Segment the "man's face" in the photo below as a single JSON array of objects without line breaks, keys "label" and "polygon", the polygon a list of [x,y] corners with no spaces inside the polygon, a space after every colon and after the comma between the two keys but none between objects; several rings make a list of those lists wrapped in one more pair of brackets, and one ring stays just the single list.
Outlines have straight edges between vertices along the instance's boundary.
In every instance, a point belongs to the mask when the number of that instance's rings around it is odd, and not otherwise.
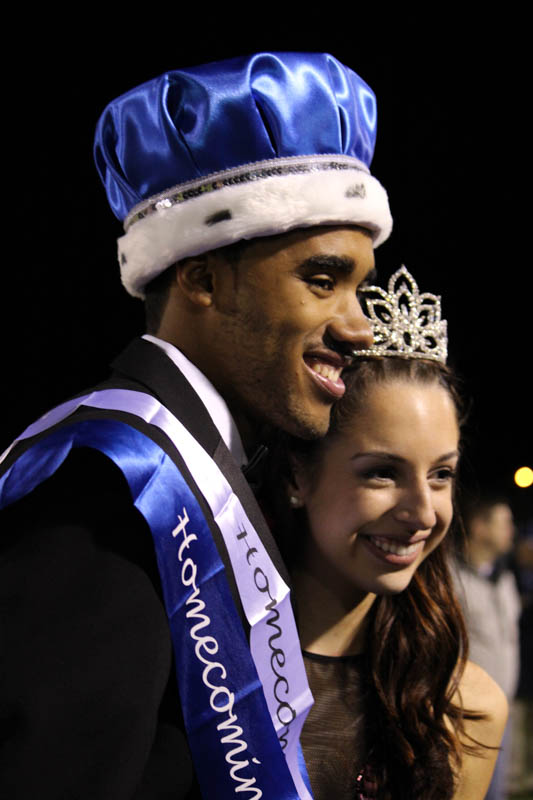
[{"label": "man's face", "polygon": [[511,549],[514,535],[514,522],[512,512],[509,506],[503,503],[498,503],[493,506],[484,523],[484,540],[489,547],[493,550],[495,556],[505,555]]},{"label": "man's face", "polygon": [[226,400],[240,428],[249,421],[266,422],[298,436],[314,437],[326,434],[332,405],[345,392],[340,372],[346,363],[345,352],[370,346],[372,339],[370,327],[361,310],[356,292],[374,266],[372,242],[369,233],[354,227],[323,227],[300,230],[250,243],[237,265],[231,266],[220,255],[213,274],[213,301],[209,321],[209,352],[205,354],[201,367]]}]

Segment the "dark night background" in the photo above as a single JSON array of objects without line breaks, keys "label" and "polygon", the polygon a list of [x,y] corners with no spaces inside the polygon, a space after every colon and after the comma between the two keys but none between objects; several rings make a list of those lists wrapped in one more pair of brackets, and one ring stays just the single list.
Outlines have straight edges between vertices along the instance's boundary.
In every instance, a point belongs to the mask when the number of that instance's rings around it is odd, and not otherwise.
[{"label": "dark night background", "polygon": [[8,202],[4,220],[4,279],[3,296],[4,380],[1,446],[5,445],[41,412],[104,376],[108,362],[143,326],[142,305],[121,289],[114,244],[122,229],[110,211],[92,161],[92,138],[96,121],[107,102],[133,86],[164,71],[262,49],[329,51],[358,72],[376,92],[378,103],[378,139],[372,170],[388,191],[395,224],[391,239],[376,251],[381,284],[403,262],[415,273],[422,289],[443,295],[443,313],[449,324],[451,362],[462,376],[473,405],[467,433],[466,483],[506,494],[521,522],[532,516],[532,489],[515,489],[512,478],[515,468],[533,464],[531,441],[530,322],[532,300],[529,142],[530,86],[528,51],[520,41],[525,21],[425,19],[406,12],[398,23],[386,14],[336,10],[334,22],[323,11],[300,13],[298,21],[283,18],[263,24],[264,7],[250,24],[204,7],[186,18],[154,4],[130,30],[95,19],[54,19],[32,20],[33,34],[13,34],[18,58],[11,57],[4,75],[5,166],[12,169],[4,189]]}]

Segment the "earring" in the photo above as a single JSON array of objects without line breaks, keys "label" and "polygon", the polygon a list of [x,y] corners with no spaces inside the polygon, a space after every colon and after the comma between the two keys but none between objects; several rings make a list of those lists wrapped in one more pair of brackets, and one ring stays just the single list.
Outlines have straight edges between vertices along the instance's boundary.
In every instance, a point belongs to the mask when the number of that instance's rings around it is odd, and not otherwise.
[{"label": "earring", "polygon": [[290,495],[289,500],[290,506],[295,509],[300,507],[302,506],[302,502],[300,498],[298,496],[294,495]]}]

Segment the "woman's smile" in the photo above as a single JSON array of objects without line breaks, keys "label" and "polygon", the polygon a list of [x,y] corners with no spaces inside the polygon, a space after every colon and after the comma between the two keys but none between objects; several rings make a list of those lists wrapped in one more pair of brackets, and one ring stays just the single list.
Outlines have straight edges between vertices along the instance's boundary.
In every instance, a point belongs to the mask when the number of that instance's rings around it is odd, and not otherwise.
[{"label": "woman's smile", "polygon": [[298,496],[307,513],[308,531],[300,568],[308,571],[333,593],[357,597],[361,592],[396,593],[405,589],[419,565],[446,535],[453,516],[452,496],[458,455],[459,432],[454,404],[447,391],[437,383],[422,385],[399,379],[374,385],[360,405],[358,412],[338,435],[328,438],[315,462],[296,466]]}]

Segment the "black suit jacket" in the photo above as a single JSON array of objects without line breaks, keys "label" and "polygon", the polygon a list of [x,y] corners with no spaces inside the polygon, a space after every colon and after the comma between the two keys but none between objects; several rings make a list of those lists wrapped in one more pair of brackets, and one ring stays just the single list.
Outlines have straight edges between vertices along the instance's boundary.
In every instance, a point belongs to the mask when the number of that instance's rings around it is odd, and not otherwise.
[{"label": "black suit jacket", "polygon": [[[29,495],[2,512],[0,583],[4,637],[0,686],[0,796],[12,798],[65,798],[111,800],[199,797],[180,712],[171,642],[150,532],[142,515],[133,507],[126,481],[116,466],[97,451],[82,449],[73,452],[57,472]],[[151,342],[136,339],[116,361],[110,379],[97,388],[127,388],[150,393],[178,417],[220,467],[234,489],[283,578],[288,582],[285,568],[247,482],[226,447],[201,400],[165,353]],[[233,599],[247,629],[226,550],[207,506],[181,458],[162,431],[126,413],[112,414],[148,434],[175,460],[202,507],[224,563]],[[109,413],[81,407],[74,415],[78,419],[109,417]],[[16,448],[5,462],[5,468],[18,456]]]}]

